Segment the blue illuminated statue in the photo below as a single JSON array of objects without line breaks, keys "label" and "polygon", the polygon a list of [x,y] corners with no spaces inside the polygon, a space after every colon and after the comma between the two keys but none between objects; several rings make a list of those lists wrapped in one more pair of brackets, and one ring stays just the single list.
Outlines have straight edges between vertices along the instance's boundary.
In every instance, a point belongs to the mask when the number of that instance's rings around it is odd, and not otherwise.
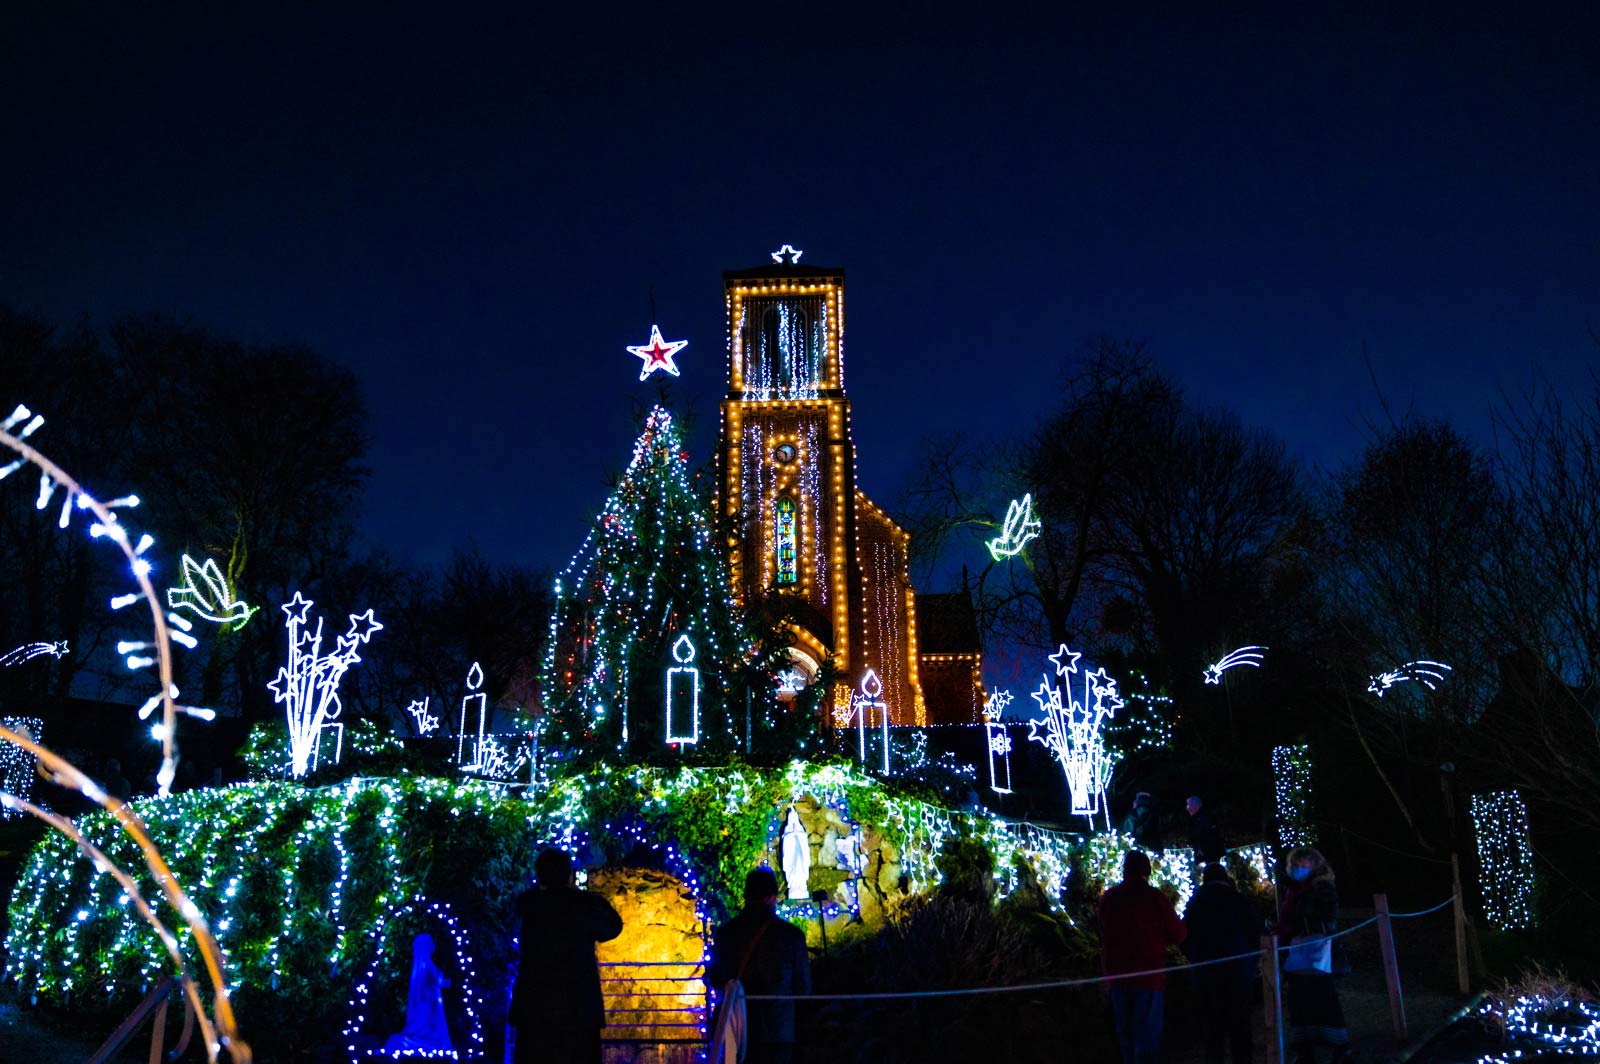
[{"label": "blue illuminated statue", "polygon": [[434,942],[429,934],[421,933],[416,936],[413,946],[413,960],[404,1031],[387,1039],[384,1048],[386,1053],[416,1055],[455,1054],[447,1027],[441,991],[450,984],[433,962]]}]

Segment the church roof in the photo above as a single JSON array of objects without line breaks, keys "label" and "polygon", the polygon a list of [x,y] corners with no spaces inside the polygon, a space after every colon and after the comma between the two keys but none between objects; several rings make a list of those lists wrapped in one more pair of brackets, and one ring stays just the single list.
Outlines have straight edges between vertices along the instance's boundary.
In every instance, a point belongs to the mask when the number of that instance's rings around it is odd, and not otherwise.
[{"label": "church roof", "polygon": [[918,649],[921,654],[964,654],[980,652],[981,646],[976,615],[968,594],[959,592],[931,594],[917,594],[916,599]]},{"label": "church roof", "polygon": [[725,283],[741,281],[768,281],[792,279],[803,280],[833,279],[842,282],[844,278],[844,270],[840,268],[785,263],[764,265],[742,270],[730,270],[723,273]]}]

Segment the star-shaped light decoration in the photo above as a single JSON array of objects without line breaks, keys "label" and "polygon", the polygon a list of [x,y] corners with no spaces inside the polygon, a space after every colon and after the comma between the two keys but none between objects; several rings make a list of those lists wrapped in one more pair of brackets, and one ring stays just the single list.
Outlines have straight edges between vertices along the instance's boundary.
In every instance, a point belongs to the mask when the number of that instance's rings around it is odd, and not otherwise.
[{"label": "star-shaped light decoration", "polygon": [[407,708],[407,712],[412,716],[421,735],[426,736],[437,730],[439,723],[439,717],[429,713],[430,698],[426,697],[422,700],[412,701]]},{"label": "star-shaped light decoration", "polygon": [[1077,662],[1081,657],[1081,653],[1071,651],[1066,644],[1061,644],[1056,653],[1048,656],[1048,660],[1054,665],[1057,675],[1064,676],[1077,671]]},{"label": "star-shaped light decoration", "polygon": [[374,619],[374,610],[370,608],[360,615],[353,614],[349,615],[350,627],[348,637],[354,639],[358,645],[368,642],[374,633],[383,629],[384,625]]},{"label": "star-shaped light decoration", "polygon": [[313,600],[308,600],[297,590],[289,603],[284,604],[281,608],[290,622],[299,625],[306,625],[308,611],[314,604]]},{"label": "star-shaped light decoration", "polygon": [[675,354],[687,346],[688,340],[665,342],[658,325],[652,324],[650,341],[647,345],[628,346],[627,351],[643,360],[639,380],[644,381],[656,370],[661,369],[673,376],[679,376],[679,370],[673,361]]},{"label": "star-shaped light decoration", "polygon": [[775,264],[784,264],[786,256],[789,264],[797,264],[803,254],[802,250],[795,248],[786,242],[780,249],[770,253],[772,260]]}]

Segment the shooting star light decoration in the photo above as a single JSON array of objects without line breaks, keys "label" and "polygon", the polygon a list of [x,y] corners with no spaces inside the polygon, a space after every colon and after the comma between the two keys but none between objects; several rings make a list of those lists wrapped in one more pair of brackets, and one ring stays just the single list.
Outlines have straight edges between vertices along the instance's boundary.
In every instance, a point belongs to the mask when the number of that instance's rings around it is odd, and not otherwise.
[{"label": "shooting star light decoration", "polygon": [[1078,672],[1077,662],[1081,655],[1063,644],[1049,659],[1065,682],[1057,687],[1046,674],[1039,690],[1032,693],[1046,717],[1029,721],[1029,740],[1041,743],[1057,758],[1067,779],[1073,814],[1093,818],[1103,812],[1109,829],[1109,806],[1103,801],[1114,763],[1107,755],[1101,735],[1102,726],[1124,703],[1117,693],[1116,682],[1103,668],[1084,675],[1085,697],[1081,703],[1072,696],[1070,676]]},{"label": "shooting star light decoration", "polygon": [[51,642],[35,642],[22,645],[0,656],[0,667],[14,667],[34,658],[48,654],[58,659],[69,652],[67,640]]},{"label": "shooting star light decoration", "polygon": [[314,627],[308,627],[309,609],[315,604],[296,591],[292,600],[284,605],[290,657],[269,686],[277,703],[285,703],[291,750],[291,772],[295,778],[303,778],[312,767],[312,761],[323,727],[335,721],[343,708],[337,691],[345,673],[361,660],[360,650],[383,625],[374,619],[372,610],[349,615],[350,631],[338,638],[333,653],[322,655],[323,618],[317,617]]},{"label": "shooting star light decoration", "polygon": [[1010,758],[1012,743],[1005,726],[1001,721],[1002,713],[1014,698],[1008,691],[997,691],[986,700],[983,711],[991,789],[998,794],[1012,794]]},{"label": "shooting star light decoration", "polygon": [[1425,659],[1402,664],[1395,670],[1372,676],[1367,690],[1381,698],[1389,688],[1398,683],[1408,681],[1417,681],[1433,691],[1446,679],[1444,673],[1453,671],[1450,665]]},{"label": "shooting star light decoration", "polygon": [[1040,533],[1043,523],[1033,515],[1031,493],[1027,493],[1019,500],[1013,500],[1009,505],[1001,536],[987,541],[986,545],[994,561],[1015,557]]},{"label": "shooting star light decoration", "polygon": [[1248,646],[1235,649],[1216,662],[1204,668],[1204,682],[1209,685],[1220,685],[1222,674],[1232,668],[1243,665],[1254,667],[1260,667],[1264,659],[1264,653],[1268,648],[1264,646]]},{"label": "shooting star light decoration", "polygon": [[184,581],[182,585],[168,589],[166,593],[169,608],[175,611],[188,610],[201,618],[224,626],[232,624],[235,631],[241,629],[259,609],[236,599],[215,559],[208,559],[202,564],[185,554],[180,558]]}]

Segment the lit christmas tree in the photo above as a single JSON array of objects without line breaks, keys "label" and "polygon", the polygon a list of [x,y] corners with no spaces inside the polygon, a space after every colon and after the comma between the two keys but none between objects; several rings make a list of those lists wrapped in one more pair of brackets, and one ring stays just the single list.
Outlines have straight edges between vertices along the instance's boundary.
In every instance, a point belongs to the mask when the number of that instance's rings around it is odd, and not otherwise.
[{"label": "lit christmas tree", "polygon": [[[555,738],[575,750],[644,760],[688,748],[702,754],[727,753],[744,742],[744,675],[754,645],[743,628],[705,503],[693,487],[680,437],[669,413],[659,406],[652,409],[626,469],[586,539],[558,579],[541,690]],[[672,651],[683,635],[691,641],[699,674],[697,742],[668,744],[668,669],[683,667]]]}]

